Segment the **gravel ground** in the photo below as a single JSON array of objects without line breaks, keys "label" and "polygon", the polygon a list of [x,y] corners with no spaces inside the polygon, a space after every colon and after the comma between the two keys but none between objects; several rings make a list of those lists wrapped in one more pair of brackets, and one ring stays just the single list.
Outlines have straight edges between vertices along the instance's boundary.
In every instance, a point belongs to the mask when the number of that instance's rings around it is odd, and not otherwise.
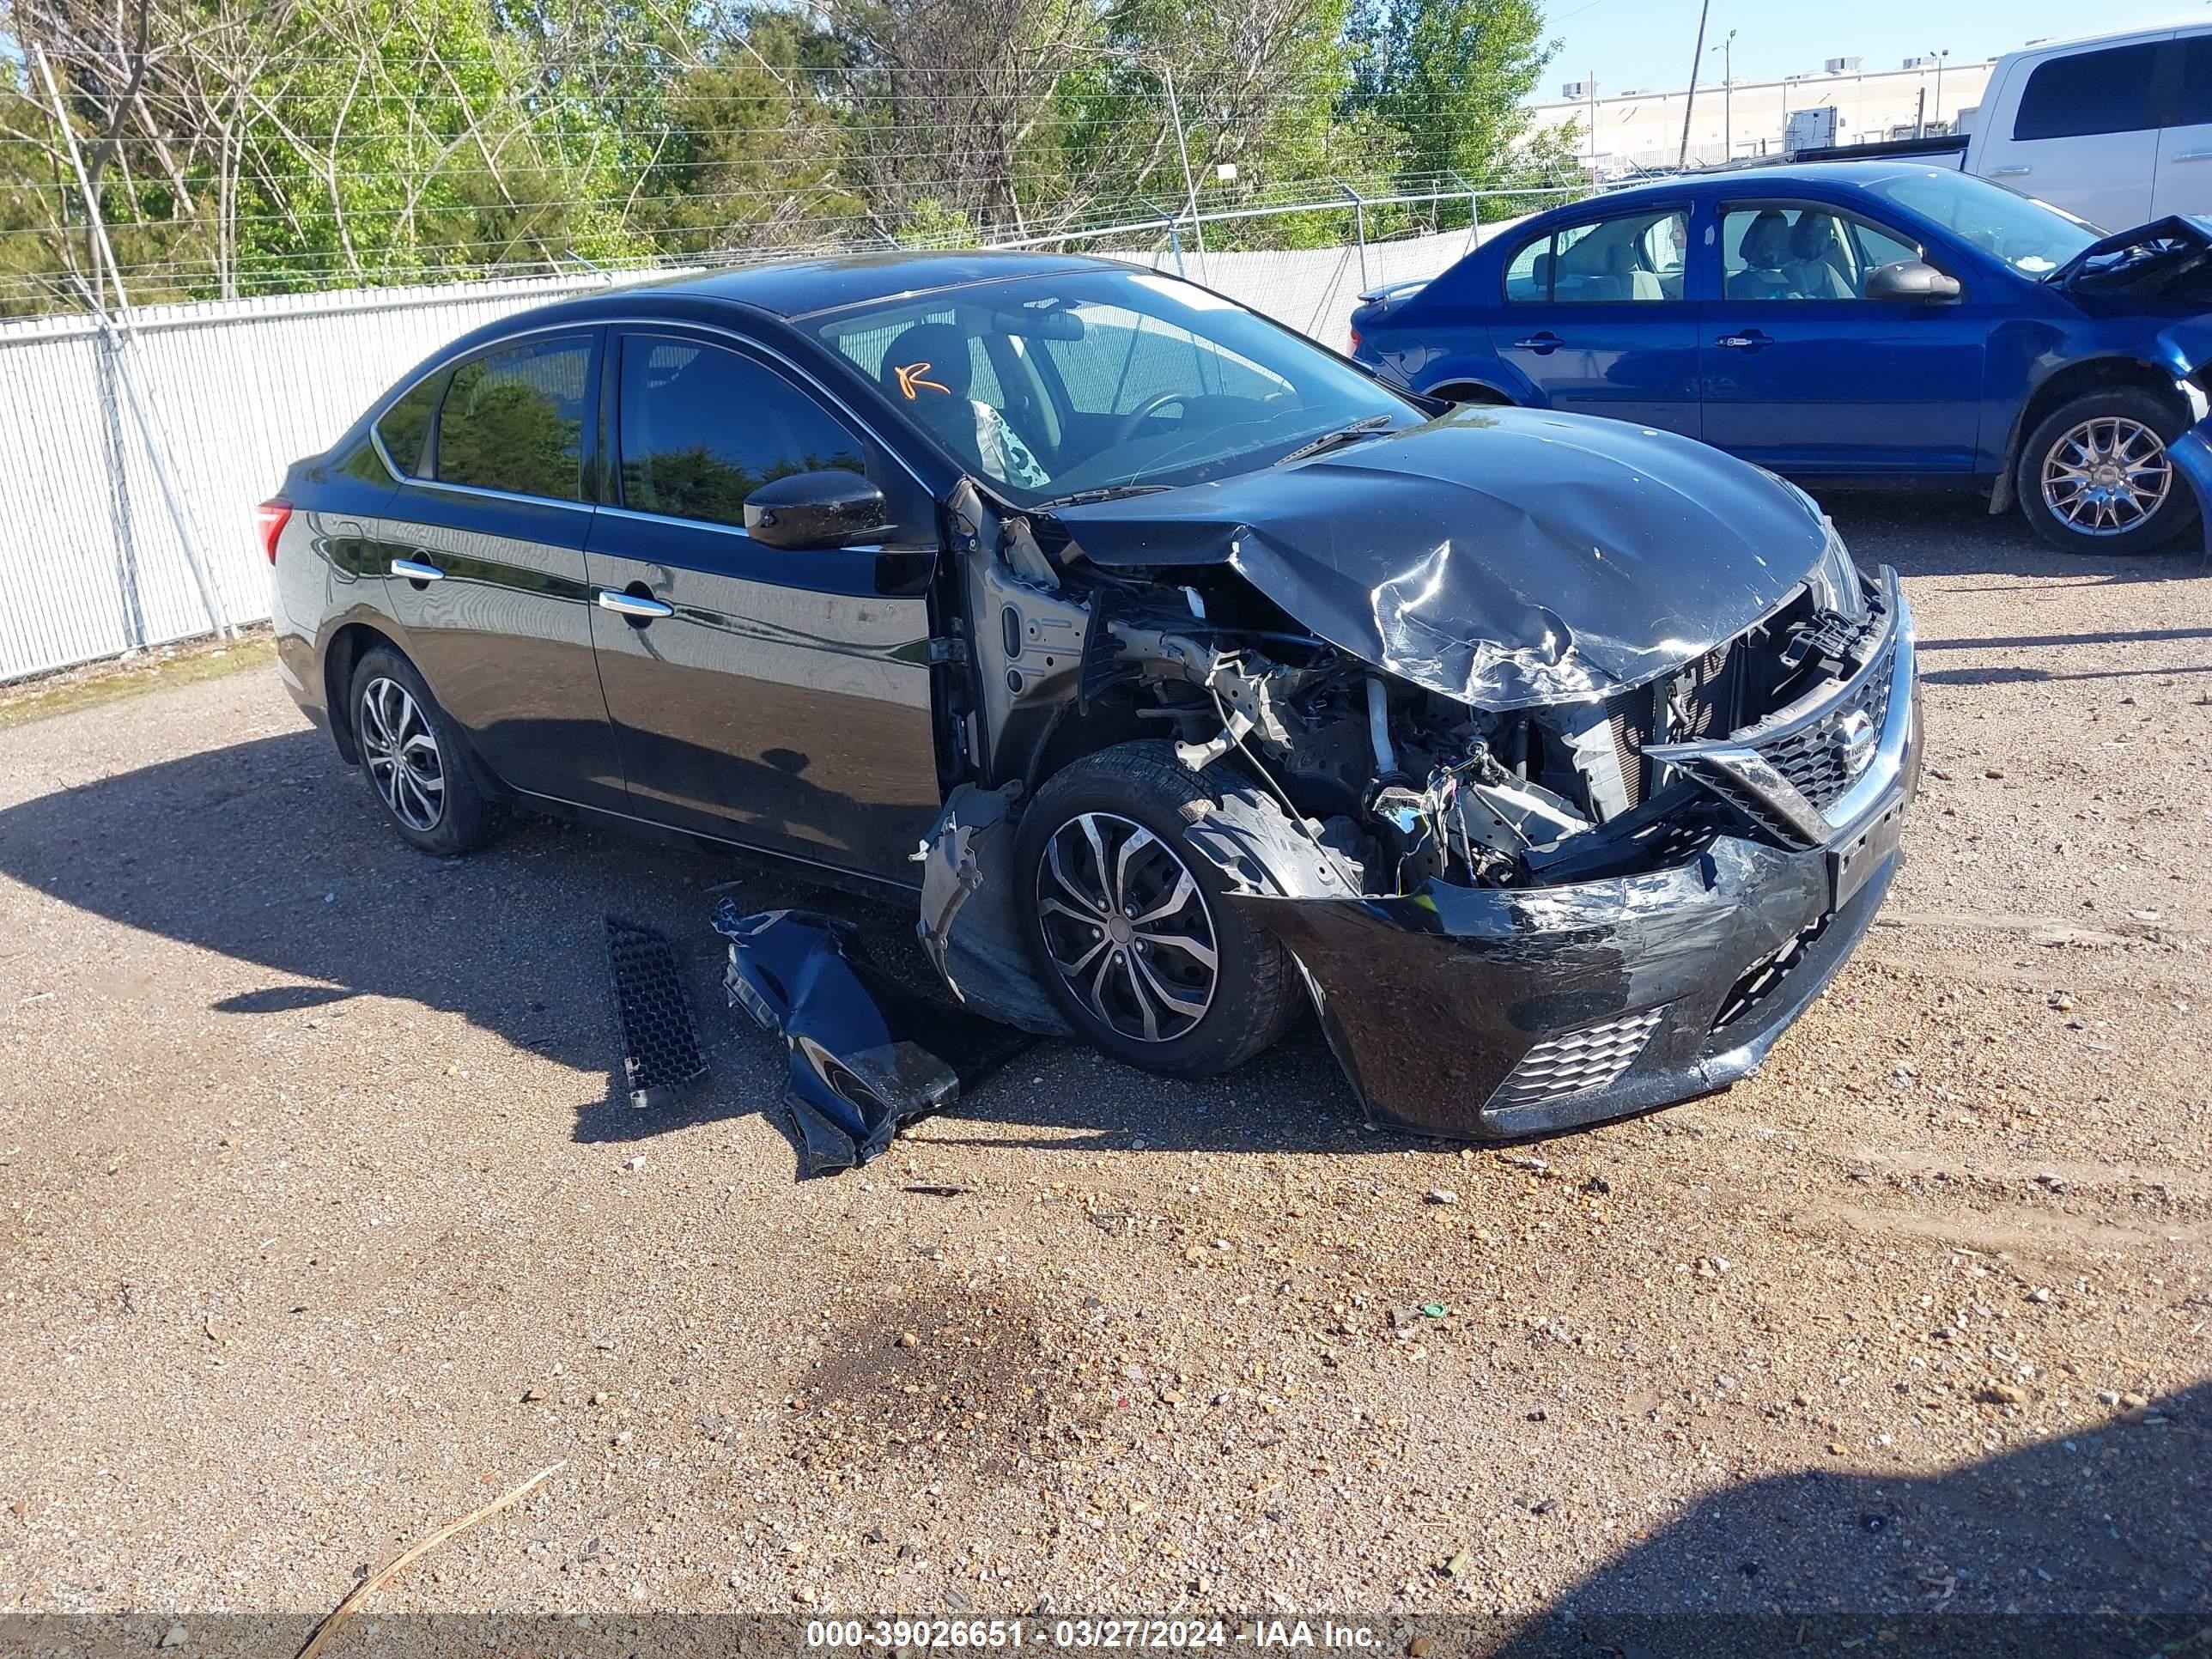
[{"label": "gravel ground", "polygon": [[[566,1467],[521,1508],[446,1546],[379,1596],[383,1610],[1123,1611],[2150,1610],[2212,1606],[2212,1062],[2203,1035],[2212,817],[2212,637],[2198,559],[2065,560],[1962,504],[1839,501],[1858,555],[1902,568],[1923,628],[1930,765],[1901,878],[1865,948],[1755,1080],[1692,1106],[1505,1153],[1459,1152],[1367,1129],[1312,1030],[1225,1080],[1182,1086],[1048,1043],[866,1170],[800,1185],[777,1116],[778,1051],[720,1007],[711,888],[759,906],[819,900],[775,871],[532,820],[465,864],[424,861],[382,830],[365,790],[258,669],[0,730],[0,1610],[321,1611],[404,1545],[561,1459]],[[619,1103],[599,919],[616,911],[678,940],[715,1076],[688,1109],[638,1115]]]}]

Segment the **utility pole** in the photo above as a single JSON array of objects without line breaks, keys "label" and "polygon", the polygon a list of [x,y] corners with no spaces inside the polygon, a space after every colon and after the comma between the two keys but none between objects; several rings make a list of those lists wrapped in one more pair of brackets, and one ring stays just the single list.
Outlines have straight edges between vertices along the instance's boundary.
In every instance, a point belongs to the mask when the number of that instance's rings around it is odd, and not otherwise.
[{"label": "utility pole", "polygon": [[1724,58],[1723,82],[1724,109],[1724,159],[1733,161],[1732,94],[1732,42],[1737,31],[1732,28],[1721,44],[1712,50],[1720,52]]},{"label": "utility pole", "polygon": [[1942,121],[1942,82],[1945,58],[1949,55],[1947,48],[1936,53],[1936,69],[1935,95],[1935,119],[1939,123]]},{"label": "utility pole", "polygon": [[1693,52],[1691,79],[1686,99],[1685,116],[1677,166],[1678,173],[1686,169],[1687,151],[1698,74],[1705,52],[1703,42],[1710,7],[1710,0],[1701,0],[1700,15]]},{"label": "utility pole", "polygon": [[1597,81],[1593,70],[1587,81],[1589,124],[1589,168],[1593,183],[1596,180],[1598,149],[1597,144]]}]

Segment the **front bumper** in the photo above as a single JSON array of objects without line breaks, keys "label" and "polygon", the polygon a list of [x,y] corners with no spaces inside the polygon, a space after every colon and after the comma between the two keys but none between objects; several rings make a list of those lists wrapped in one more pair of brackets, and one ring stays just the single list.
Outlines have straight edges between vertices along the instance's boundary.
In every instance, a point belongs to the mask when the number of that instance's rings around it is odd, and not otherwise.
[{"label": "front bumper", "polygon": [[1690,862],[1669,869],[1571,885],[1485,890],[1432,881],[1409,896],[1334,900],[1243,895],[1231,901],[1291,950],[1312,988],[1331,1046],[1373,1117],[1431,1135],[1500,1140],[1604,1121],[1714,1091],[1747,1076],[1838,969],[1879,909],[1900,860],[1898,834],[1918,781],[1921,736],[1911,615],[1890,576],[1895,641],[1883,664],[1890,678],[1882,729],[1863,772],[1817,818],[1818,841],[1805,832],[1806,818],[1715,841]]}]

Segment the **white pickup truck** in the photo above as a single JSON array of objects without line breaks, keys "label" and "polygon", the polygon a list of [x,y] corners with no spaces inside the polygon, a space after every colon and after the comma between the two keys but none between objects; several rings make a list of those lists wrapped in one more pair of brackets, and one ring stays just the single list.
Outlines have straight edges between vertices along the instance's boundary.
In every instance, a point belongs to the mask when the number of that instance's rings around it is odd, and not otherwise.
[{"label": "white pickup truck", "polygon": [[2001,57],[1992,70],[1981,105],[1961,116],[1964,132],[1957,136],[1800,151],[1795,160],[1820,161],[1911,156],[1993,179],[2104,228],[2126,228],[2171,215],[2212,215],[2212,22],[2182,24],[2063,42],[2044,42]]}]

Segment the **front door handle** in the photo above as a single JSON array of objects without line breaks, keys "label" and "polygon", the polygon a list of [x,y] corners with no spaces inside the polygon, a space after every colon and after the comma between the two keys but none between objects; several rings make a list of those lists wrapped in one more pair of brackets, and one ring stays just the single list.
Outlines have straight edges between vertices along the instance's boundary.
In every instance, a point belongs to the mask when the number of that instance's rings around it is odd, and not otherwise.
[{"label": "front door handle", "polygon": [[1773,341],[1761,331],[1753,329],[1743,332],[1726,335],[1718,337],[1715,343],[1721,348],[1755,351]]},{"label": "front door handle", "polygon": [[672,605],[653,599],[624,592],[601,589],[597,592],[597,605],[631,620],[641,623],[672,616],[675,611]]},{"label": "front door handle", "polygon": [[422,583],[444,580],[446,574],[441,568],[422,562],[403,558],[393,558],[390,563],[389,569],[392,575]]},{"label": "front door handle", "polygon": [[2179,153],[2170,159],[2175,163],[2212,161],[2212,149]]},{"label": "front door handle", "polygon": [[1985,176],[1992,177],[2010,176],[2026,176],[2033,171],[2031,166],[2025,164],[2014,164],[1990,168]]},{"label": "front door handle", "polygon": [[1528,349],[1539,355],[1547,355],[1560,347],[1565,343],[1551,331],[1543,331],[1533,335],[1513,342],[1516,349]]}]

